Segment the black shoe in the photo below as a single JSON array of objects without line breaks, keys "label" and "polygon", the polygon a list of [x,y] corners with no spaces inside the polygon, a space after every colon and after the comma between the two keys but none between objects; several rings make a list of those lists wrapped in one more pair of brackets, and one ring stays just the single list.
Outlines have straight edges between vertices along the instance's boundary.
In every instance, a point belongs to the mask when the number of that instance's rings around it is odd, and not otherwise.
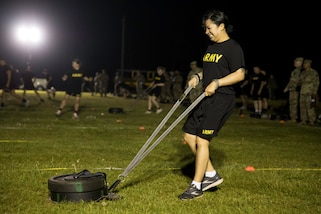
[{"label": "black shoe", "polygon": [[205,191],[218,185],[222,183],[223,182],[223,178],[217,173],[216,174],[214,177],[204,177],[204,178],[201,185],[202,187],[202,191]]},{"label": "black shoe", "polygon": [[203,195],[203,191],[196,188],[197,187],[193,184],[191,184],[186,190],[185,192],[180,195],[179,194],[179,199],[184,200],[190,200],[196,198],[202,197]]}]

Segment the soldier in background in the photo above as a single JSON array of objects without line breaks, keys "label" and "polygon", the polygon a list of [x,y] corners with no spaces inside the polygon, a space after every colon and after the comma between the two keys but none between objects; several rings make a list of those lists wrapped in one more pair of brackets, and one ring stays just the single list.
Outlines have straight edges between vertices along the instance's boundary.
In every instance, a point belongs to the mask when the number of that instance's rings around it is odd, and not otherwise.
[{"label": "soldier in background", "polygon": [[267,89],[268,87],[269,93],[269,100],[273,100],[277,99],[277,95],[276,97],[278,87],[277,82],[274,75],[271,73],[268,78]]},{"label": "soldier in background", "polygon": [[43,69],[42,73],[44,74],[47,81],[46,90],[49,101],[50,100],[54,98],[56,93],[56,90],[53,83],[53,78],[51,74],[49,72],[47,68]]},{"label": "soldier in background", "polygon": [[289,111],[290,117],[292,122],[296,123],[298,121],[299,117],[298,111],[299,109],[299,98],[300,88],[299,81],[300,75],[302,68],[303,62],[303,58],[301,57],[297,57],[294,61],[294,70],[292,70],[290,78],[288,83],[284,89],[283,91],[284,93],[289,92],[289,100],[288,98],[289,104]]},{"label": "soldier in background", "polygon": [[162,66],[158,66],[156,70],[156,74],[155,74],[153,82],[150,83],[149,88],[152,89],[148,91],[148,108],[146,112],[144,113],[149,114],[153,113],[152,112],[152,107],[155,106],[156,108],[156,114],[158,114],[162,112],[163,111],[161,107],[160,106],[159,99],[161,95],[162,90],[165,85],[165,78],[164,74],[166,73],[166,68]]},{"label": "soldier in background", "polygon": [[32,72],[31,67],[32,66],[28,65],[26,71],[22,74],[20,80],[21,78],[21,82],[23,85],[23,98],[26,99],[27,90],[33,90],[36,95],[39,99],[40,102],[44,102],[44,100],[40,95],[37,88],[35,88],[34,83],[35,79],[35,75],[33,71]]},{"label": "soldier in background", "polygon": [[15,93],[16,85],[16,79],[15,75],[16,73],[13,68],[13,67],[8,64],[7,63],[4,58],[0,58],[0,89],[2,89],[1,98],[0,108],[3,107],[4,107],[5,103],[7,100],[7,95],[10,95],[14,97],[18,100],[21,100],[25,107],[28,107],[29,105],[29,100],[28,100],[21,96]]},{"label": "soldier in background", "polygon": [[119,96],[120,94],[119,85],[121,84],[122,80],[122,79],[119,72],[116,72],[114,79],[114,96]]},{"label": "soldier in background", "polygon": [[253,102],[254,112],[254,114],[251,114],[251,117],[260,118],[262,117],[262,100],[264,93],[262,93],[263,91],[263,89],[266,84],[266,79],[263,73],[262,72],[261,67],[257,66],[254,66],[253,69],[254,74],[251,77],[251,85],[250,94],[252,98]]},{"label": "soldier in background", "polygon": [[136,83],[135,82],[137,97],[137,99],[141,99],[144,98],[145,94],[144,93],[144,86],[146,81],[145,76],[141,73],[142,72],[138,70],[136,71],[135,72],[134,79]]},{"label": "soldier in background", "polygon": [[94,88],[92,92],[92,95],[96,95],[99,91],[100,93],[100,87],[99,89],[100,85],[100,81],[101,75],[99,72],[96,72],[94,77],[93,80]]},{"label": "soldier in background", "polygon": [[175,102],[180,98],[183,92],[183,78],[179,70],[175,70],[174,72],[173,70],[173,80],[172,78],[173,83],[173,87],[172,92],[173,90],[173,95]]},{"label": "soldier in background", "polygon": [[160,95],[162,104],[163,103],[172,103],[174,98],[173,99],[172,87],[173,89],[173,84],[171,76],[172,76],[169,72],[165,71],[163,75],[165,78],[165,83],[164,87],[162,87],[161,95]]},{"label": "soldier in background", "polygon": [[[195,88],[191,90],[189,94],[189,98],[190,102],[192,102],[203,92],[203,88],[202,83],[201,81]],[[187,79],[186,87],[184,88],[187,88],[187,84],[189,80],[190,80],[192,76],[198,73],[202,72],[202,68],[198,67],[197,62],[198,61],[193,61],[190,63],[190,67],[191,69],[188,74]]]},{"label": "soldier in background", "polygon": [[100,96],[103,97],[107,97],[107,95],[109,84],[109,75],[106,70],[107,69],[102,69],[99,80],[99,88]]},{"label": "soldier in background", "polygon": [[304,124],[309,124],[313,126],[316,120],[316,114],[315,110],[318,96],[318,94],[317,94],[320,82],[319,75],[317,71],[311,67],[312,62],[313,61],[309,59],[305,59],[303,63],[303,69],[304,69],[300,75],[300,79],[299,80],[301,85],[300,94],[300,106],[301,124],[306,125]]},{"label": "soldier in background", "polygon": [[242,107],[241,105],[240,110],[246,110],[248,107],[248,97],[250,93],[251,82],[251,78],[248,72],[248,68],[245,68],[245,76],[244,80],[243,80],[237,84],[238,86],[237,88],[237,92],[240,97],[242,102]]}]

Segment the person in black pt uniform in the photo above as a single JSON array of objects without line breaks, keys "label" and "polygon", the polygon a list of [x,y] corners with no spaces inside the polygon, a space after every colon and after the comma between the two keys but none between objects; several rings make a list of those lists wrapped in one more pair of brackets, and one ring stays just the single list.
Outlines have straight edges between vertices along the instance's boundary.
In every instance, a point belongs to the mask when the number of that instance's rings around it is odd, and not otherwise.
[{"label": "person in black pt uniform", "polygon": [[155,105],[156,109],[156,113],[158,114],[162,112],[162,108],[160,106],[159,102],[159,98],[161,94],[162,90],[165,85],[165,78],[164,73],[166,72],[166,68],[161,66],[158,66],[157,69],[157,73],[155,74],[154,81],[150,84],[149,89],[150,89],[148,93],[148,110],[144,113],[149,114],[151,114],[152,110],[152,106]]},{"label": "person in black pt uniform", "polygon": [[183,126],[184,136],[184,140],[188,145],[195,156],[195,171],[193,179],[188,187],[178,198],[182,200],[187,200],[197,198],[202,196],[203,192],[222,183],[223,179],[214,168],[210,156],[209,146],[212,139],[218,135],[218,133],[232,113],[235,107],[235,92],[234,88],[236,84],[243,80],[245,76],[245,62],[243,50],[239,44],[234,40],[230,38],[228,33],[232,31],[232,27],[229,23],[229,19],[224,12],[216,10],[209,10],[203,17],[202,21],[206,34],[212,42],[208,47],[203,57],[203,71],[195,74],[188,82],[188,86],[195,87],[201,80],[203,84],[203,89],[205,96],[197,106],[192,111],[188,116]]},{"label": "person in black pt uniform", "polygon": [[33,90],[35,94],[36,94],[39,99],[40,102],[44,102],[36,88],[34,87],[35,75],[32,71],[30,65],[28,65],[26,70],[21,76],[21,78],[20,78],[23,85],[23,96],[26,100],[26,94],[27,90]]},{"label": "person in black pt uniform", "polygon": [[53,78],[51,74],[49,72],[47,68],[43,69],[42,73],[44,74],[47,81],[46,90],[49,101],[50,100],[54,98],[55,98],[56,90],[53,82]]},{"label": "person in black pt uniform", "polygon": [[251,78],[251,89],[250,93],[252,97],[254,108],[254,114],[251,115],[252,117],[261,118],[262,112],[262,98],[264,86],[266,83],[264,80],[265,77],[261,71],[261,68],[258,66],[254,66],[253,69],[254,73]]},{"label": "person in black pt uniform", "polygon": [[92,79],[86,75],[81,67],[81,63],[79,59],[74,59],[72,62],[72,70],[68,73],[64,75],[63,75],[62,79],[63,81],[67,81],[67,87],[63,100],[62,100],[59,108],[56,112],[56,116],[60,116],[62,112],[62,111],[70,97],[71,96],[75,97],[74,109],[73,118],[76,119],[79,117],[79,109],[81,94],[82,85],[83,81],[91,81]]},{"label": "person in black pt uniform", "polygon": [[1,100],[1,102],[0,107],[4,107],[7,99],[6,99],[9,94],[19,100],[21,100],[25,107],[28,107],[29,105],[29,100],[26,99],[15,93],[16,85],[16,73],[12,67],[13,66],[8,65],[5,59],[1,58],[0,59],[0,89],[2,89]]},{"label": "person in black pt uniform", "polygon": [[248,107],[248,99],[250,92],[250,88],[251,84],[250,75],[248,74],[248,70],[249,69],[245,68],[245,77],[243,81],[239,82],[236,86],[236,92],[237,94],[240,98],[242,102],[242,106],[240,108],[241,111],[246,110]]}]

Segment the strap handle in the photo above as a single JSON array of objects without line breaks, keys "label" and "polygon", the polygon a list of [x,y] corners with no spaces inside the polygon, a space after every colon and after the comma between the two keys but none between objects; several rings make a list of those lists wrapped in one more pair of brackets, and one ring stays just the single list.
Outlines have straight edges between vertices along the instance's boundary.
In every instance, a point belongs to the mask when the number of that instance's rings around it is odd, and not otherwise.
[{"label": "strap handle", "polygon": [[105,181],[106,181],[106,173],[100,172],[92,173],[86,169],[78,173],[73,176],[74,179],[85,178],[96,177],[103,176]]}]

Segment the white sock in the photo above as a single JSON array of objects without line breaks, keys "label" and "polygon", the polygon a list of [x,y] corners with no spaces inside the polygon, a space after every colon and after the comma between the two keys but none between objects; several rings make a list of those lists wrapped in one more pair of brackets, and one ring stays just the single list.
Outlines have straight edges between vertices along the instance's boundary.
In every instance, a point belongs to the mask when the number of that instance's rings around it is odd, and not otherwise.
[{"label": "white sock", "polygon": [[192,183],[193,184],[197,187],[196,188],[200,190],[201,188],[201,182],[197,182],[193,180]]},{"label": "white sock", "polygon": [[208,177],[214,177],[216,174],[216,170],[212,171],[209,171],[205,173],[205,176]]}]

